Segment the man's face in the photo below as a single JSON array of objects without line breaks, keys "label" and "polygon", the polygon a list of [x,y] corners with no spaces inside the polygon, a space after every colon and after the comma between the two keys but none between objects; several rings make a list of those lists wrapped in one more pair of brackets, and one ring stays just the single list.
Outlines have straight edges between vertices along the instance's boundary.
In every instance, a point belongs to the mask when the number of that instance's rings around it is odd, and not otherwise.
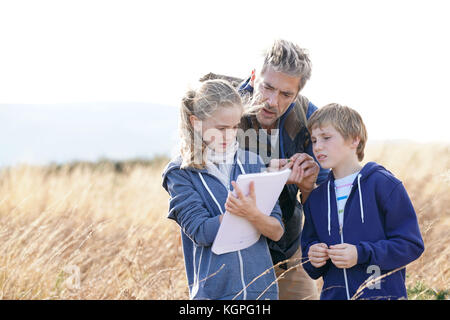
[{"label": "man's face", "polygon": [[284,73],[275,71],[272,67],[269,66],[264,73],[255,79],[255,89],[253,101],[253,105],[261,105],[262,107],[256,115],[258,121],[263,129],[272,129],[275,127],[277,119],[286,111],[291,103],[294,102],[299,90],[300,78],[291,76]]}]

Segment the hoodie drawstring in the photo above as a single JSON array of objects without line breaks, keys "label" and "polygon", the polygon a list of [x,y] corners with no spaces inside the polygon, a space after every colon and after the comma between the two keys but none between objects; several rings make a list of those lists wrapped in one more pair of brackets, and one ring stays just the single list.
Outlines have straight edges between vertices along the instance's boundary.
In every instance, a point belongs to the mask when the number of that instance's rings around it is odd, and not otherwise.
[{"label": "hoodie drawstring", "polygon": [[362,192],[360,182],[360,178],[363,176],[360,174],[358,174],[358,187],[360,202],[361,219],[362,223],[364,223],[364,214],[363,207],[362,196]]},{"label": "hoodie drawstring", "polygon": [[328,205],[328,230],[330,237],[331,235],[331,213],[330,196],[330,181],[328,181],[327,191]]},{"label": "hoodie drawstring", "polygon": [[[331,237],[331,213],[330,194],[330,181],[329,179],[327,186],[327,191],[328,211],[328,215],[327,213],[328,219],[328,232]],[[360,180],[362,176],[361,174],[358,174],[357,178],[359,197],[360,204],[361,218],[361,222],[364,223],[364,212],[363,207],[362,192],[361,187]]]},{"label": "hoodie drawstring", "polygon": [[[225,214],[224,213],[222,209],[216,198],[208,186],[205,180],[204,180],[203,176],[199,171],[198,174],[199,175],[203,185],[208,192],[218,208],[221,214]],[[242,174],[246,174],[246,173],[240,160],[237,157],[237,163],[239,166],[242,173]]]},{"label": "hoodie drawstring", "polygon": [[[240,269],[240,276],[243,289],[243,299],[246,300],[247,298],[247,293],[244,275],[243,268],[243,261],[242,256],[240,250],[237,251],[239,261]],[[211,190],[208,186],[201,173],[202,172],[198,172],[198,174],[204,186],[217,206],[221,214],[223,215],[224,213],[219,203]],[[246,173],[242,164],[238,157],[237,159],[237,163],[240,168],[242,174],[246,174]],[[199,264],[199,269],[200,267],[200,262]],[[203,246],[202,249],[203,251]]]}]

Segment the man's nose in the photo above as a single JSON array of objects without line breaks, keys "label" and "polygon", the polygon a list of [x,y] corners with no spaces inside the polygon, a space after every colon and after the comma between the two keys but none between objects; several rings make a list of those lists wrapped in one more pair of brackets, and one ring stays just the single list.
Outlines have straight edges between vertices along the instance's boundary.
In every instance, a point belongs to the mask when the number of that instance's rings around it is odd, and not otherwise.
[{"label": "man's nose", "polygon": [[278,106],[278,97],[277,93],[274,92],[269,94],[267,101],[270,106],[270,107],[277,108]]}]

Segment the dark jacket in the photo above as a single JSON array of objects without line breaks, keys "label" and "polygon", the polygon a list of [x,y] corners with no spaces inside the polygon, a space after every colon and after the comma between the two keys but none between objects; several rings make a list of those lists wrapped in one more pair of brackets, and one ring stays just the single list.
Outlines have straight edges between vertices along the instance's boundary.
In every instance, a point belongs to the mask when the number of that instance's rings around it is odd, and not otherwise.
[{"label": "dark jacket", "polygon": [[[290,105],[288,109],[279,119],[279,153],[276,158],[288,158],[297,153],[306,153],[310,155],[317,161],[314,156],[312,150],[312,146],[306,126],[306,121],[317,108],[304,96],[298,95],[296,101]],[[268,240],[270,251],[274,264],[290,258],[299,248],[303,214],[302,204],[297,200],[298,188],[295,184],[285,186],[279,198],[279,203],[281,208],[283,221],[285,226],[285,232],[281,239],[276,242]],[[259,149],[267,144],[270,144],[270,140],[260,142],[259,135],[256,135],[257,142],[251,141],[249,137],[237,137],[240,143],[240,147],[254,152],[260,154]],[[251,127],[257,131],[261,129],[255,115],[246,115],[241,120],[240,127],[244,132]],[[253,93],[253,89],[249,84],[249,79],[248,79],[240,85],[239,92],[244,96],[248,96]],[[327,178],[329,171],[321,168],[317,181],[318,185]]]}]

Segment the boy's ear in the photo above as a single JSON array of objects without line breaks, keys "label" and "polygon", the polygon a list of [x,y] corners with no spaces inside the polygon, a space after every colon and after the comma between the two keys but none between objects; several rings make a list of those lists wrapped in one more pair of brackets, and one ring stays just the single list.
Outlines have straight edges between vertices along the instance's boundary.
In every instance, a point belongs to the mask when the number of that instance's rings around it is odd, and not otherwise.
[{"label": "boy's ear", "polygon": [[357,148],[359,144],[361,139],[359,138],[361,137],[353,137],[352,139],[351,146],[355,148],[355,149]]}]

